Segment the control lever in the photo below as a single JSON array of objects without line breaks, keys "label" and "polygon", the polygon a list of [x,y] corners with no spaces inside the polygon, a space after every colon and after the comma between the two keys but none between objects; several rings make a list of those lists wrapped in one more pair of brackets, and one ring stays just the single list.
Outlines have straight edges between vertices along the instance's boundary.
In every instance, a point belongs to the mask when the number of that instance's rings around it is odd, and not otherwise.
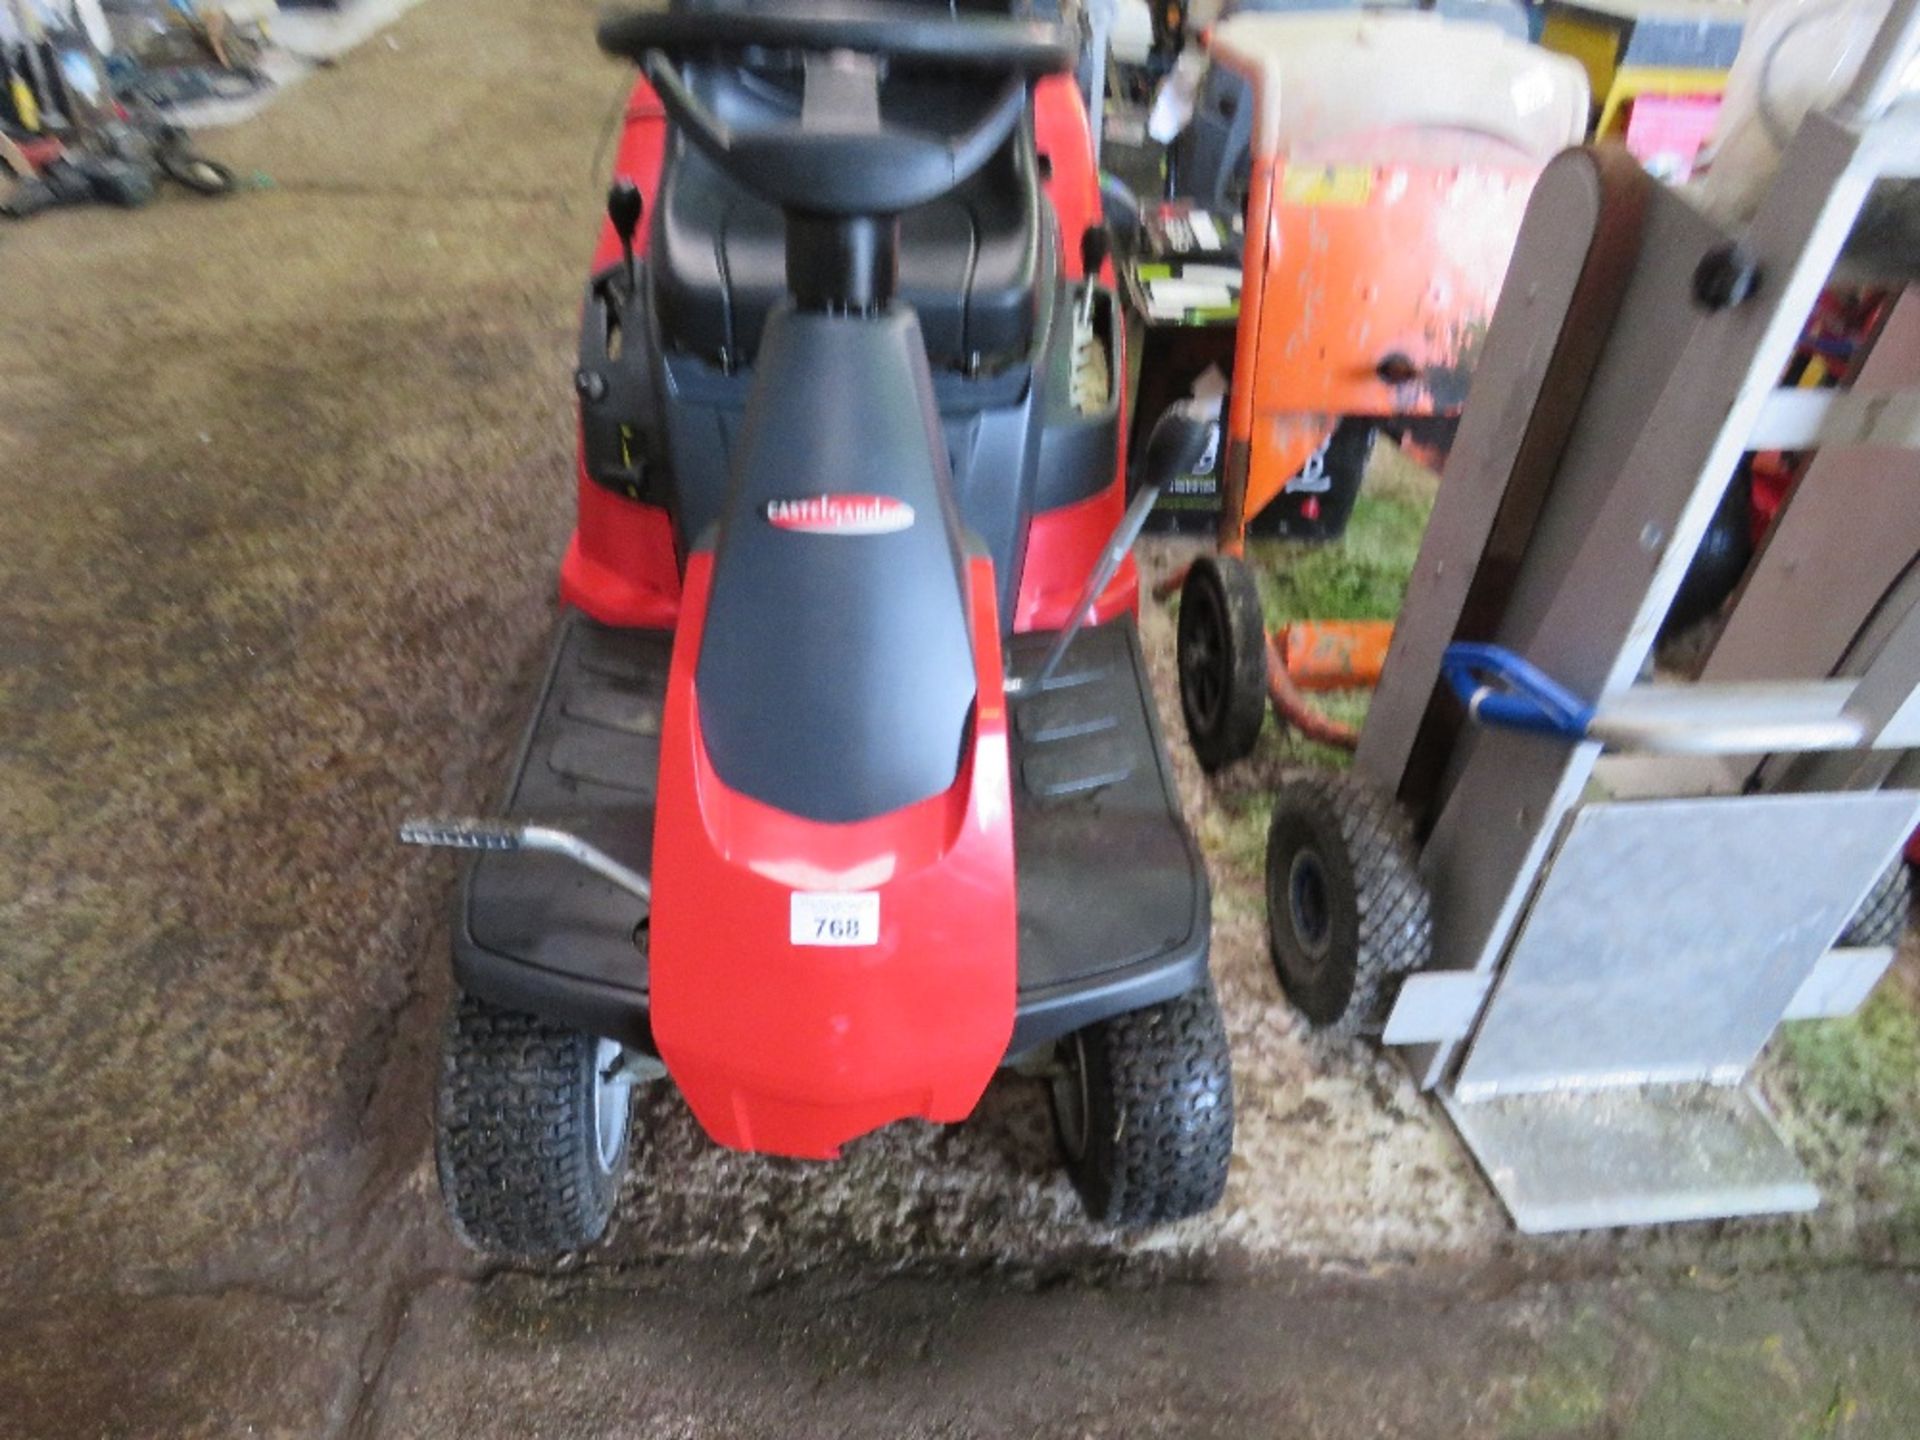
[{"label": "control lever", "polygon": [[1094,300],[1100,281],[1100,273],[1112,253],[1112,235],[1105,225],[1089,226],[1082,234],[1080,248],[1084,281],[1077,327],[1083,331],[1090,326]]},{"label": "control lever", "polygon": [[608,194],[607,213],[621,243],[629,295],[635,292],[637,284],[634,241],[644,210],[644,199],[637,185],[630,179],[623,177],[615,181]]},{"label": "control lever", "polygon": [[500,852],[529,851],[552,853],[572,860],[647,903],[651,901],[651,881],[571,833],[545,826],[520,824],[509,821],[462,818],[408,818],[399,826],[399,839],[405,844],[429,847]]},{"label": "control lever", "polygon": [[1178,476],[1192,472],[1206,453],[1220,419],[1220,399],[1216,397],[1208,400],[1190,399],[1171,404],[1156,423],[1148,440],[1142,470],[1142,484],[1104,548],[1099,561],[1077,601],[1068,625],[1059,633],[1035,674],[1027,680],[1009,676],[1006,691],[1015,694],[1044,689],[1087,619],[1095,603],[1123,562],[1161,491]]}]

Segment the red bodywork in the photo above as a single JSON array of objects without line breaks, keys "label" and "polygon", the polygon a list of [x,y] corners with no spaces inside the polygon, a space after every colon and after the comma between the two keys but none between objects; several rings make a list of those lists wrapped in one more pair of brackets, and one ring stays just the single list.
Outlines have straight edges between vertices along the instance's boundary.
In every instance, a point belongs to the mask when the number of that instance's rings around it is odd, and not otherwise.
[{"label": "red bodywork", "polygon": [[[672,628],[678,615],[681,581],[670,518],[663,508],[631,501],[593,482],[576,456],[578,520],[560,571],[560,599],[606,625],[634,628]],[[630,179],[639,189],[649,210],[659,188],[667,137],[666,113],[645,79],[638,81],[629,100],[614,169],[614,177]],[[591,264],[596,274],[621,258],[620,242],[611,221],[603,221]],[[635,238],[636,255],[644,255],[649,229],[643,222]]]},{"label": "red bodywork", "polygon": [[[629,500],[595,484],[577,463],[578,523],[561,569],[560,598],[605,625],[670,629],[677,621],[682,583],[670,519],[663,509]],[[1119,450],[1113,482],[1095,497],[1033,516],[1013,619],[1015,632],[1063,627],[1106,539],[1112,534],[1124,512],[1127,420],[1123,387]],[[1082,274],[1080,239],[1086,228],[1101,221],[1101,201],[1087,112],[1071,76],[1059,75],[1040,79],[1034,90],[1033,116],[1036,150],[1046,159],[1045,191],[1059,221],[1062,272],[1072,281]],[[629,100],[613,174],[633,181],[650,207],[658,191],[667,138],[666,114],[647,82],[639,80]],[[1097,624],[1137,610],[1138,574],[1130,555],[1090,612]],[[622,252],[609,221],[602,225],[592,260],[596,272],[616,262]],[[1114,374],[1125,375],[1124,328],[1114,335]],[[644,222],[636,239],[636,252],[644,253],[648,230]],[[1113,280],[1110,261],[1103,279]]]},{"label": "red bodywork", "polygon": [[[662,725],[649,940],[651,1026],[660,1055],[706,1132],[722,1145],[805,1158],[832,1158],[846,1142],[899,1118],[952,1122],[966,1118],[1006,1054],[1017,1007],[1017,919],[1008,738],[995,574],[989,560],[973,558],[967,575],[977,697],[969,751],[949,792],[894,813],[854,824],[817,823],[786,814],[729,789],[712,768],[702,740],[695,678],[711,580],[711,555],[678,556],[667,511],[619,496],[592,481],[580,467],[578,524],[561,571],[561,598],[606,625],[676,629]],[[1124,507],[1124,452],[1109,485],[1091,498],[1032,517],[1012,628],[1022,631],[1063,626]],[[1046,189],[1060,223],[1062,272],[1079,277],[1081,233],[1101,217],[1086,111],[1070,78],[1061,75],[1040,81],[1033,96],[1036,145],[1048,162]],[[795,895],[877,895],[878,919],[873,944],[794,944]],[[643,80],[629,103],[614,173],[633,180],[652,207],[668,138],[664,111]],[[1090,609],[1096,621],[1136,608],[1138,578],[1131,558]],[[619,259],[618,237],[604,225],[594,255],[596,272]],[[1116,335],[1115,376],[1126,373]]]},{"label": "red bodywork", "polygon": [[[1089,499],[1035,514],[1031,520],[1012,627],[1015,633],[1064,628],[1105,543],[1118,527],[1125,508],[1126,441],[1128,426],[1126,386],[1120,384],[1116,473],[1111,485]],[[1035,148],[1046,164],[1046,192],[1060,225],[1063,273],[1070,281],[1082,279],[1081,238],[1087,228],[1102,222],[1100,186],[1093,159],[1089,119],[1077,85],[1069,75],[1053,75],[1039,81],[1034,92]],[[1130,553],[1088,612],[1087,623],[1103,623],[1138,609],[1139,580],[1136,563]],[[1116,378],[1126,375],[1125,325],[1114,325],[1112,370]],[[1109,259],[1100,277],[1111,286],[1116,275]]]},{"label": "red bodywork", "polygon": [[[851,824],[818,824],[781,813],[730,790],[712,770],[701,738],[695,676],[711,574],[710,554],[690,557],[665,706],[654,854],[655,900],[650,929],[652,1025],[660,1055],[708,1135],[724,1145],[805,1158],[833,1158],[844,1143],[893,1120],[914,1117],[950,1123],[967,1117],[1005,1055],[1014,1021],[1017,943],[1009,764],[998,626],[991,563],[975,558],[968,574],[977,692],[972,749],[950,791],[888,816]],[[791,943],[792,896],[844,891],[878,896],[878,943],[849,947]]]}]

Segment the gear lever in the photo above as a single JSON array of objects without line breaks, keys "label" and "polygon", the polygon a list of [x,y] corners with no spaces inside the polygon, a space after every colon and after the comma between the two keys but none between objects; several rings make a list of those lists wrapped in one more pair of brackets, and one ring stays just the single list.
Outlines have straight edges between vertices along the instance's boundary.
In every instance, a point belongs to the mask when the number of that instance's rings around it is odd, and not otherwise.
[{"label": "gear lever", "polygon": [[608,192],[607,212],[621,243],[629,293],[633,293],[637,285],[634,246],[634,239],[644,211],[644,199],[639,189],[632,180],[622,177],[615,182]]},{"label": "gear lever", "polygon": [[1110,232],[1103,224],[1087,228],[1082,234],[1080,246],[1084,283],[1079,319],[1082,329],[1090,324],[1094,299],[1099,285],[1101,272],[1111,253],[1112,241]]}]

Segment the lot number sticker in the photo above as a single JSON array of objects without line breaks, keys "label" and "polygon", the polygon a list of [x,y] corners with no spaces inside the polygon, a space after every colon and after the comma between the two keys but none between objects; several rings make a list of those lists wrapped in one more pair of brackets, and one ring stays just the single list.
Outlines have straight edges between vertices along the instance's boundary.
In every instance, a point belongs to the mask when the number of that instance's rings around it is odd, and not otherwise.
[{"label": "lot number sticker", "polygon": [[790,943],[795,945],[845,947],[869,946],[878,943],[880,929],[880,895],[876,892],[857,893],[839,892],[792,892],[790,899]]}]

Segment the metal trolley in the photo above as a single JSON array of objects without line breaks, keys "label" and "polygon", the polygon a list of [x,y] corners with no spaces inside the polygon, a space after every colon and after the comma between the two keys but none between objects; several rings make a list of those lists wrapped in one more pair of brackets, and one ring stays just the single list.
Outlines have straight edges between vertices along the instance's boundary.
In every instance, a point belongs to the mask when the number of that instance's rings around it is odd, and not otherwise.
[{"label": "metal trolley", "polygon": [[[1271,942],[1283,983],[1313,1021],[1380,1031],[1438,1096],[1521,1230],[1533,1232],[1811,1209],[1819,1197],[1750,1081],[1751,1068],[1781,1021],[1846,1013],[1862,1002],[1891,961],[1907,879],[1893,859],[1920,817],[1920,289],[1905,295],[1853,390],[1782,390],[1779,377],[1877,182],[1920,178],[1920,103],[1898,100],[1900,72],[1920,47],[1920,0],[1898,0],[1845,101],[1804,121],[1751,225],[1732,233],[1610,151],[1569,151],[1546,169],[1530,207],[1351,776],[1289,780],[1277,798],[1267,866]],[[1744,451],[1820,452],[1781,514],[1697,683],[1649,678],[1655,636]]]}]

